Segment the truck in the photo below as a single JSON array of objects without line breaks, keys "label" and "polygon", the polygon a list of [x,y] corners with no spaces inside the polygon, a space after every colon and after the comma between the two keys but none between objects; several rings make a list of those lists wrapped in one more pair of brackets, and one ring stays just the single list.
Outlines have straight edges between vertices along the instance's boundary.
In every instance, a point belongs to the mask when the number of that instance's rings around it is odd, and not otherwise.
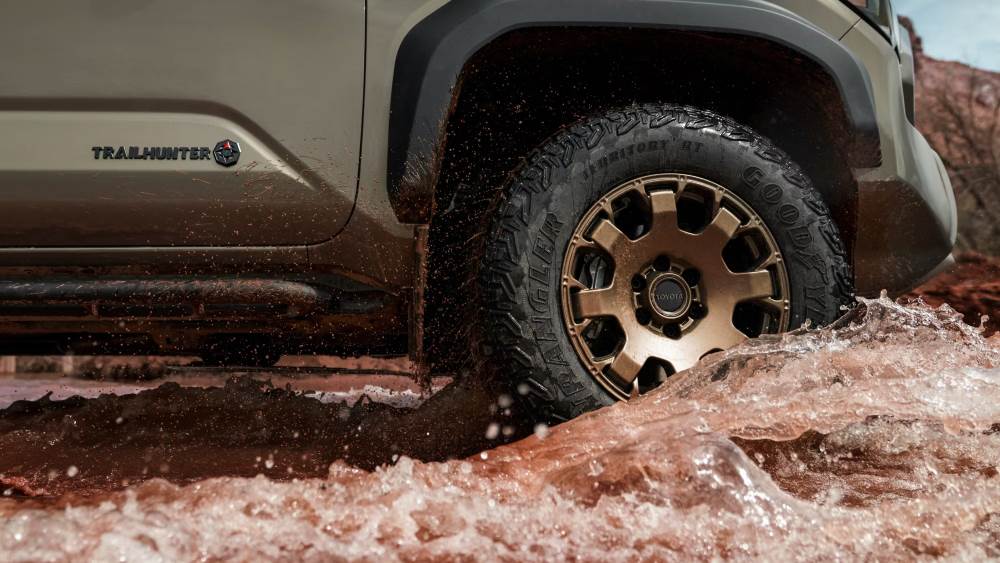
[{"label": "truck", "polygon": [[901,294],[951,264],[957,222],[954,195],[942,161],[915,127],[913,50],[889,0],[230,0],[194,5],[119,0],[101,2],[11,3],[0,21],[0,213],[0,354],[196,355],[211,365],[269,366],[285,353],[408,357],[421,373],[442,372],[497,381],[541,420],[558,421],[649,391],[707,356],[751,338],[834,322],[862,296]]}]

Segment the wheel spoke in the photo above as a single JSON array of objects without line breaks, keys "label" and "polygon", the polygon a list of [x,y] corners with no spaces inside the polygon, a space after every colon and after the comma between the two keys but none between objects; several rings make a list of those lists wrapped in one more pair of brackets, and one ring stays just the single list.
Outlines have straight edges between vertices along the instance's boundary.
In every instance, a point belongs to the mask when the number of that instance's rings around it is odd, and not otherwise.
[{"label": "wheel spoke", "polygon": [[788,301],[780,300],[772,298],[767,298],[762,300],[761,299],[761,303],[770,308],[777,313],[782,313],[788,310]]},{"label": "wheel spoke", "polygon": [[586,249],[589,250],[597,250],[599,247],[595,243],[580,236],[575,236],[572,242],[573,246],[577,251]]},{"label": "wheel spoke", "polygon": [[740,226],[740,221],[736,216],[726,209],[720,209],[713,220],[706,228],[701,236],[705,239],[706,245],[711,245],[712,248],[717,248],[721,250],[734,236]]},{"label": "wheel spoke", "polygon": [[616,316],[622,312],[618,303],[617,292],[614,288],[608,288],[604,289],[584,290],[573,295],[574,307],[577,317],[582,318],[587,318]]},{"label": "wheel spoke", "polygon": [[726,326],[722,331],[717,342],[721,343],[713,348],[724,350],[734,347],[748,339],[747,335],[740,331],[733,325],[730,319]]},{"label": "wheel spoke", "polygon": [[768,255],[764,257],[764,258],[757,267],[760,269],[765,269],[778,264],[780,262],[781,258],[779,254],[776,250],[772,249],[768,249]]},{"label": "wheel spoke", "polygon": [[677,349],[676,353],[664,356],[659,358],[670,363],[676,373],[678,373],[693,368],[699,360],[701,356],[690,353],[690,350],[680,347],[674,347]]},{"label": "wheel spoke", "polygon": [[678,223],[676,196],[673,192],[667,191],[659,191],[651,194],[649,197],[652,210],[654,229],[669,229],[673,230],[677,229]]},{"label": "wheel spoke", "polygon": [[573,276],[568,275],[564,277],[564,288],[571,290],[585,290],[589,288],[582,282],[577,279]]},{"label": "wheel spoke", "polygon": [[640,351],[640,347],[630,344],[627,339],[625,346],[610,362],[610,369],[616,376],[626,383],[631,383],[638,375],[648,357]]},{"label": "wheel spoke", "polygon": [[630,241],[625,234],[620,231],[611,221],[604,219],[599,222],[590,235],[591,240],[611,256],[612,260],[617,260],[618,255]]},{"label": "wheel spoke", "polygon": [[719,190],[712,190],[712,204],[711,208],[712,216],[717,216],[718,212],[722,210],[723,192]]},{"label": "wheel spoke", "polygon": [[736,328],[732,322],[732,311],[723,311],[710,316],[698,329],[701,340],[699,351],[699,358],[714,349],[724,350],[735,346],[747,340],[747,336]]},{"label": "wheel spoke", "polygon": [[733,274],[731,280],[733,290],[733,294],[737,301],[743,301],[757,299],[768,298],[773,295],[773,287],[771,273],[765,270],[759,270],[754,272]]}]

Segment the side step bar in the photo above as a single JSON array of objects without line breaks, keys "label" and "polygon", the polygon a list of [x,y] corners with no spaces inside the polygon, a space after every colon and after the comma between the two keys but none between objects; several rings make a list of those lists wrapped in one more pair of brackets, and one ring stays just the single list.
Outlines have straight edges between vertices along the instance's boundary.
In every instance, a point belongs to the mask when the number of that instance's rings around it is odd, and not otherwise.
[{"label": "side step bar", "polygon": [[46,280],[42,281],[0,280],[0,318],[64,317],[77,318],[142,318],[207,320],[233,318],[245,319],[262,318],[300,318],[330,310],[334,298],[327,291],[305,283],[276,279],[223,279],[187,280],[164,278],[147,279],[95,280]]}]

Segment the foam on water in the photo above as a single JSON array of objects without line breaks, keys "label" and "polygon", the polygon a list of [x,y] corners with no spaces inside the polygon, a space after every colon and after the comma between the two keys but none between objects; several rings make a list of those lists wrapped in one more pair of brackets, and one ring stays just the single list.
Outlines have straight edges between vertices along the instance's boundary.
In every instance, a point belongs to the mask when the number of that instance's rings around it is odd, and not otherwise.
[{"label": "foam on water", "polygon": [[0,554],[11,560],[107,559],[178,560],[225,558],[416,560],[426,559],[583,560],[630,560],[643,558],[830,559],[908,559],[931,556],[973,560],[1000,556],[1000,343],[965,325],[952,310],[900,305],[885,299],[865,302],[865,311],[836,328],[749,343],[712,358],[642,399],[607,409],[464,461],[423,464],[402,457],[395,466],[369,473],[335,462],[327,478],[278,483],[267,479],[216,478],[181,487],[157,479],[77,506],[32,505],[13,501],[0,501]]}]

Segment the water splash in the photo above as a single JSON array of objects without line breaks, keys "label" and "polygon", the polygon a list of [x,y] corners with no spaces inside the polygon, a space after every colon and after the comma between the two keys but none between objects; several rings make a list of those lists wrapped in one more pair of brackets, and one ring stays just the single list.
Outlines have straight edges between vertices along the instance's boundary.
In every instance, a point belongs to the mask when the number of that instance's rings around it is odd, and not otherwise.
[{"label": "water splash", "polygon": [[226,558],[417,560],[423,559],[618,560],[679,558],[794,559],[910,559],[921,556],[975,559],[1000,556],[1000,425],[1000,341],[962,323],[953,311],[881,300],[865,301],[854,317],[830,329],[752,342],[713,357],[644,398],[607,409],[464,461],[425,464],[402,458],[394,466],[367,473],[335,462],[326,478],[279,483],[266,479],[219,478],[181,487],[157,480],[75,506],[32,505],[13,501],[0,502],[0,553],[27,560],[73,558],[175,560]]}]

